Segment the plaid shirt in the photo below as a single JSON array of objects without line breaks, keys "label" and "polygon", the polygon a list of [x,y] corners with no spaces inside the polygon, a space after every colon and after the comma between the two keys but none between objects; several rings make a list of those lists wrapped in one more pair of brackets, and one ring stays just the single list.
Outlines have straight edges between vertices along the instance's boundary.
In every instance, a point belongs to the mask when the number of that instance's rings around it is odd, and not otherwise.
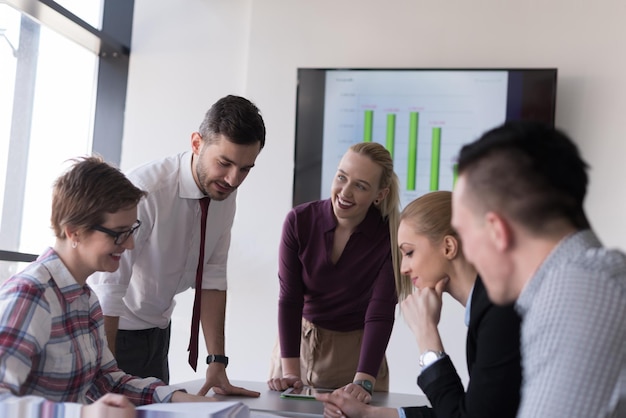
[{"label": "plaid shirt", "polygon": [[30,417],[79,416],[81,406],[72,403],[84,404],[92,402],[108,392],[124,394],[135,405],[169,401],[175,389],[154,378],[141,379],[127,374],[120,370],[106,343],[102,312],[97,298],[87,285],[81,287],[72,276],[54,250],[49,249],[23,271],[7,280],[0,288],[0,416],[14,416],[17,407]]},{"label": "plaid shirt", "polygon": [[592,231],[586,230],[565,238],[552,252],[539,268],[518,299],[516,306],[522,317],[521,342],[523,369],[522,400],[518,414],[520,418],[551,417],[626,417],[626,256],[621,252],[604,249]]}]

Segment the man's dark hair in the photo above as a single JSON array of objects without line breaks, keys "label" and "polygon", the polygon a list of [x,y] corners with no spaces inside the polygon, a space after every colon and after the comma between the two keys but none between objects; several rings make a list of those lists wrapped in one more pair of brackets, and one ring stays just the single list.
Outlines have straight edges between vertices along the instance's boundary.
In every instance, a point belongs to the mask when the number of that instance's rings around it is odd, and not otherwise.
[{"label": "man's dark hair", "polygon": [[260,141],[260,148],[264,148],[266,131],[263,119],[258,108],[250,101],[242,97],[229,95],[217,101],[207,112],[199,128],[199,132],[204,140],[210,142],[216,140],[215,136],[221,134],[225,136],[232,142],[241,145],[249,145]]},{"label": "man's dark hair", "polygon": [[509,122],[487,132],[474,142],[466,145],[461,149],[458,164],[459,175],[463,174],[472,193],[474,201],[490,210],[500,211],[537,233],[541,233],[552,221],[565,219],[578,229],[589,228],[589,223],[584,212],[583,205],[588,183],[587,164],[581,157],[577,147],[566,134],[553,127],[537,122]]}]

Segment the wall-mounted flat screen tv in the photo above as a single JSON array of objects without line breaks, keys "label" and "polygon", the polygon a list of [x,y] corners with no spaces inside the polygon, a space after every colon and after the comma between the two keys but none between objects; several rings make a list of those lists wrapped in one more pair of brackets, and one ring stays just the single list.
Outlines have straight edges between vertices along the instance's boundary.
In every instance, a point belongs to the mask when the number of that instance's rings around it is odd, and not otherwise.
[{"label": "wall-mounted flat screen tv", "polygon": [[341,157],[352,144],[362,141],[374,141],[383,144],[393,156],[395,169],[400,181],[401,207],[422,194],[435,190],[452,190],[456,177],[456,159],[461,146],[478,138],[482,133],[507,121],[516,120],[538,120],[554,125],[557,78],[557,69],[351,69],[299,68],[298,74],[293,205],[309,201],[330,197],[330,187]]}]

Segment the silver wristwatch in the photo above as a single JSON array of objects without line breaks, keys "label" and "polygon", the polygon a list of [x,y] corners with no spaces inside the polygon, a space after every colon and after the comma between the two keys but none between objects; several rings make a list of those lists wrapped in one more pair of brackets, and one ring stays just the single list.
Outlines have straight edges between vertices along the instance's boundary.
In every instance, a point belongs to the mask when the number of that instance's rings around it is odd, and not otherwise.
[{"label": "silver wristwatch", "polygon": [[429,366],[436,361],[444,357],[446,353],[442,351],[427,350],[420,355],[419,361],[419,365],[423,368]]}]

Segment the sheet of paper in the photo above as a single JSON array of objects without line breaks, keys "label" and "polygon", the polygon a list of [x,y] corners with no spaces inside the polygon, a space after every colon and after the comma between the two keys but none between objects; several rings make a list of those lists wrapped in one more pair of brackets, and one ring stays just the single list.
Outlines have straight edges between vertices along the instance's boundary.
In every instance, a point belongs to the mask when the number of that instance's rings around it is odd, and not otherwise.
[{"label": "sheet of paper", "polygon": [[160,403],[141,406],[137,408],[137,418],[250,418],[250,413],[249,408],[241,402],[183,402],[181,403]]},{"label": "sheet of paper", "polygon": [[250,414],[250,418],[271,418],[284,417],[284,415],[280,415],[267,412],[251,411]]}]

